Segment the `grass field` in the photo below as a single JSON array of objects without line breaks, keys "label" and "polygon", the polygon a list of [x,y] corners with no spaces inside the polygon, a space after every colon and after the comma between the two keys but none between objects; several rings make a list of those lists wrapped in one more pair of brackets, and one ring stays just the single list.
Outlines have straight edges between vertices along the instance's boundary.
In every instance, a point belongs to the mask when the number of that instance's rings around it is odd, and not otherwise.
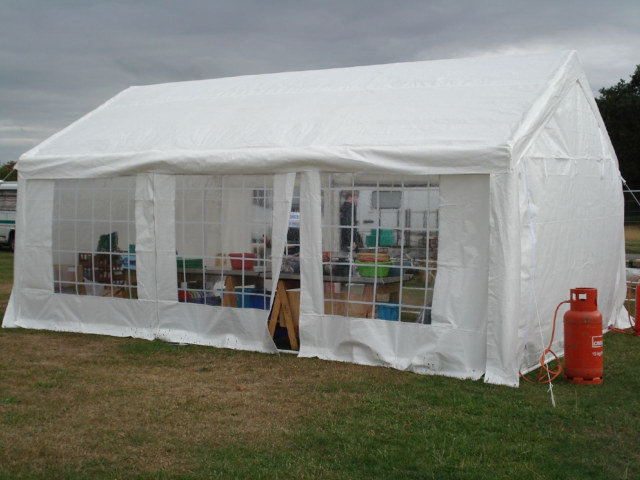
[{"label": "grass field", "polygon": [[[297,478],[320,478],[591,479],[640,479],[640,338],[617,334],[605,335],[604,382],[601,386],[578,386],[558,381],[554,388],[558,408],[552,408],[547,387],[524,384],[517,389],[433,376],[423,376],[381,368],[193,346],[178,346],[132,339],[11,329],[0,329],[0,478]],[[0,301],[6,301],[11,281],[11,253],[0,251]]]}]

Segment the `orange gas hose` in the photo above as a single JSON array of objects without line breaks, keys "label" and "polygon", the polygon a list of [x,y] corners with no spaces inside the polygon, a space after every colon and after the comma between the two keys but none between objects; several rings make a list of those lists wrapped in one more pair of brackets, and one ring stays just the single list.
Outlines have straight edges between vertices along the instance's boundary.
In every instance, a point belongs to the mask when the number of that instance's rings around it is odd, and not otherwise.
[{"label": "orange gas hose", "polygon": [[[559,303],[554,314],[552,331],[548,347],[543,352],[540,358],[540,367],[536,381],[530,380],[523,375],[521,371],[519,373],[521,378],[530,383],[547,384],[555,380],[562,372],[562,365],[558,357],[551,349],[555,333],[557,314],[560,306],[566,303],[570,303],[569,299]],[[549,369],[545,361],[547,353],[551,353],[557,362],[557,365],[555,369]]]}]

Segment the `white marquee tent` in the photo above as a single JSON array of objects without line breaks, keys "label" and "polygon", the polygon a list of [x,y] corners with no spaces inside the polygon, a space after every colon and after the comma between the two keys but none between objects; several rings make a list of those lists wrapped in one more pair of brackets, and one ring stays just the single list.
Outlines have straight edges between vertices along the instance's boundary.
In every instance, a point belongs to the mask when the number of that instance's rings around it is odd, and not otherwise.
[{"label": "white marquee tent", "polygon": [[[577,286],[597,287],[604,328],[622,320],[625,291],[622,188],[616,157],[575,52],[461,59],[237,77],[129,88],[22,156],[18,162],[19,190],[14,287],[2,326],[129,336],[277,353],[267,322],[279,280],[285,278],[290,227],[299,227],[299,356],[383,366],[516,386],[519,371],[534,367],[549,338],[554,308]],[[396,285],[363,280],[351,255],[341,274],[324,255],[344,249],[336,244],[345,225],[337,213],[346,191],[361,193],[348,233],[381,252],[383,227],[392,232],[391,255],[400,259]],[[263,272],[262,308],[246,308],[244,303],[207,302],[221,292],[226,268],[235,269],[240,287],[252,288]],[[229,264],[229,252],[254,252],[255,267]],[[382,295],[395,296],[402,322],[383,318],[381,307],[394,304]],[[354,297],[372,287],[374,294],[361,312]],[[326,296],[334,293],[352,306],[335,310]],[[561,327],[553,350],[563,353]],[[327,280],[327,275],[342,275],[343,285]],[[203,301],[185,301],[199,290]],[[188,278],[195,271],[201,282]]]}]

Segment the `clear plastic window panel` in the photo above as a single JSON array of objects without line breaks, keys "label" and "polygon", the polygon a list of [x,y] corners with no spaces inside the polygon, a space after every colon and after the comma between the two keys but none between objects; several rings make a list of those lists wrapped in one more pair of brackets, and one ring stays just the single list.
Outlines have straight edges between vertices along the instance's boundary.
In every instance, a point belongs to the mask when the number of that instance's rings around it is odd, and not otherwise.
[{"label": "clear plastic window panel", "polygon": [[427,324],[431,323],[431,309],[437,266],[439,194],[439,176],[397,178],[396,177],[346,174],[325,174],[322,178],[322,191],[324,202],[322,226],[325,314]]},{"label": "clear plastic window panel", "polygon": [[238,308],[270,309],[271,238],[273,202],[273,176],[248,175],[212,176],[177,176],[176,193],[176,237],[178,277],[177,281],[179,302]]},{"label": "clear plastic window panel", "polygon": [[87,295],[121,298],[137,298],[135,241],[136,237],[135,220],[135,177],[120,177],[111,179],[89,180],[62,180],[56,182],[54,191],[53,226],[52,236],[54,292],[62,294]]}]

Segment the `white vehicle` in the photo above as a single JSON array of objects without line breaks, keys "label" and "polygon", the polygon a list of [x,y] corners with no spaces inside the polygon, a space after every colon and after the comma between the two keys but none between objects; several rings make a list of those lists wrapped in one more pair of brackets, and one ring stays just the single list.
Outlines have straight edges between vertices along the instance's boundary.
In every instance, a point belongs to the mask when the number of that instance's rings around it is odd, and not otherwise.
[{"label": "white vehicle", "polygon": [[17,194],[17,182],[4,182],[0,184],[0,245],[7,245],[13,252],[15,244],[15,225]]}]

